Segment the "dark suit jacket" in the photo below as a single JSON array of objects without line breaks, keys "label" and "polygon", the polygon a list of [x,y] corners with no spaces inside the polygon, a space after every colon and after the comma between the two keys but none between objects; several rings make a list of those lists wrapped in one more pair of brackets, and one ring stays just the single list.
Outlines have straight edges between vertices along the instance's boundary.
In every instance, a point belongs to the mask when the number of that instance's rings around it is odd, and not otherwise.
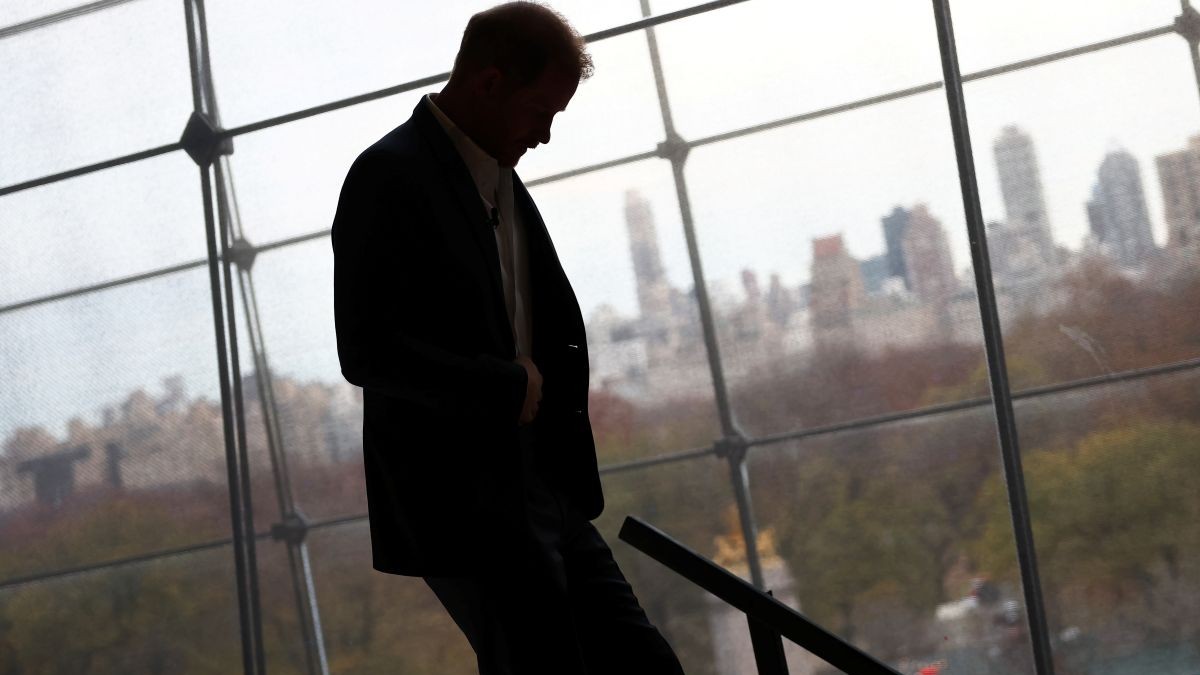
[{"label": "dark suit jacket", "polygon": [[[450,139],[422,98],[411,118],[362,152],[353,163],[343,185],[332,230],[335,265],[335,315],[338,353],[344,378],[364,390],[363,440],[373,566],[380,571],[415,576],[446,576],[475,573],[497,557],[525,521],[518,424],[528,382],[524,368],[514,363],[515,345],[504,302],[494,232],[472,178]],[[596,518],[604,508],[587,405],[589,371],[584,326],[578,304],[532,198],[514,173],[514,200],[527,233],[532,321],[532,358],[544,377],[542,404],[535,422],[538,463],[549,480],[587,519]]]}]

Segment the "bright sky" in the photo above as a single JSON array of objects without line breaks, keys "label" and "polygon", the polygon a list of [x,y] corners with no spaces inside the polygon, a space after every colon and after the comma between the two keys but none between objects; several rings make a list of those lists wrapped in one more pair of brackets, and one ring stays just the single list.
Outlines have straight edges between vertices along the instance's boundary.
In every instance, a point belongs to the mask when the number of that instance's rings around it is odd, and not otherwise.
[{"label": "bright sky", "polygon": [[[854,256],[869,257],[884,248],[878,219],[896,206],[925,201],[946,226],[959,270],[970,265],[944,92],[938,92],[707,146],[691,153],[686,175],[706,273],[715,282],[735,286],[744,266],[797,285],[807,279],[811,238],[842,231]],[[940,79],[938,51],[930,2],[753,0],[657,29],[675,122],[684,138],[696,138]],[[137,1],[0,41],[0,186],[177,140],[192,106],[182,7],[178,0]],[[1087,231],[1085,203],[1104,153],[1123,146],[1139,160],[1157,239],[1165,238],[1154,156],[1180,148],[1200,127],[1200,101],[1184,40],[1168,36],[970,84],[966,88],[985,219],[1004,217],[990,145],[1003,126],[1016,123],[1032,135],[1038,155],[1055,239],[1074,249]],[[207,0],[216,90],[225,126],[242,124],[448,70],[467,16],[492,3],[298,0]],[[161,377],[182,371],[192,392],[217,392],[207,271],[200,271],[0,316],[0,439],[18,424],[43,423],[57,430],[70,414],[90,414],[140,385],[158,393]],[[0,240],[5,242],[0,294],[1,305],[205,256],[198,170],[182,152],[0,198]],[[430,88],[236,138],[232,164],[246,235],[257,244],[328,228],[346,167],[360,150],[403,120]],[[670,168],[664,160],[652,160],[539,187],[533,192],[586,314],[603,302],[632,314],[636,304],[623,212],[624,190],[636,187],[652,201],[668,276],[681,288],[692,284]],[[525,180],[654,148],[664,133],[643,32],[593,44],[597,70],[555,124],[552,143],[527,155],[517,170]],[[1168,24],[1180,10],[1176,0],[1011,0],[1001,3],[975,0],[953,4],[962,70],[968,72]],[[283,373],[336,382],[328,238],[262,255],[254,271],[272,362]],[[585,33],[640,18],[638,0],[570,0],[554,4]],[[22,0],[0,4],[0,26],[42,15],[77,2]],[[655,0],[656,14],[695,3]]]}]

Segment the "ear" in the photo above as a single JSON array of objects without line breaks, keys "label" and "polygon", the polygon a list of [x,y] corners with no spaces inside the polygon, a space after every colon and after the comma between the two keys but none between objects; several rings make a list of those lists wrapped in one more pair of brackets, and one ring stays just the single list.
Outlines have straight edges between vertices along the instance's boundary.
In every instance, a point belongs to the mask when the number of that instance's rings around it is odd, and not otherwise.
[{"label": "ear", "polygon": [[494,66],[488,66],[478,73],[475,79],[476,90],[481,99],[493,102],[498,101],[504,97],[506,86],[506,79],[502,71]]}]

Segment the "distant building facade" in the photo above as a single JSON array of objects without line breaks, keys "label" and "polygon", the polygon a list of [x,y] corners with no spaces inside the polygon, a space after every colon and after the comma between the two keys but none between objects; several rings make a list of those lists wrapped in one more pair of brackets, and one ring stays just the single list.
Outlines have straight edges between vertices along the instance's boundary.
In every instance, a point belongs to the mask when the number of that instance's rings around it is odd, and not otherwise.
[{"label": "distant building facade", "polygon": [[896,277],[907,280],[908,276],[903,250],[903,241],[909,218],[909,212],[898,204],[889,215],[882,217],[881,222],[885,244],[885,256],[887,263],[887,276]]},{"label": "distant building facade", "polygon": [[[166,395],[154,396],[139,388],[118,405],[104,408],[97,425],[77,417],[68,422],[65,437],[58,439],[41,427],[19,427],[5,440],[0,459],[0,511],[24,508],[35,504],[56,509],[78,493],[100,490],[148,491],[200,484],[222,484],[228,479],[220,404],[203,398],[188,399],[180,378],[166,378]],[[299,383],[285,376],[274,379],[274,395],[283,433],[280,441],[293,467],[329,464],[361,458],[361,391],[349,384]],[[271,462],[261,404],[246,405],[247,452],[252,472],[269,471]],[[258,401],[255,374],[247,374],[241,383],[247,401]]]},{"label": "distant building facade", "polygon": [[848,253],[840,234],[814,239],[812,245],[810,312],[810,318],[819,347],[822,343],[834,345],[853,339],[852,315],[866,302],[866,290],[859,262]]},{"label": "distant building facade", "polygon": [[1176,251],[1186,250],[1195,251],[1200,249],[1200,135],[1191,137],[1184,149],[1156,157],[1156,162],[1164,203],[1164,214],[1167,227],[1167,248]]},{"label": "distant building facade", "polygon": [[625,216],[629,241],[631,261],[635,278],[639,311],[642,316],[666,316],[669,308],[670,290],[659,250],[657,233],[649,202],[635,190],[628,190],[625,196]]},{"label": "distant building facade", "polygon": [[1056,259],[1039,168],[1032,138],[1016,126],[1007,126],[995,141],[993,146],[1006,218],[1005,223],[997,228],[999,236],[990,248],[1001,261],[996,267],[998,272],[1024,276],[1035,274],[1054,263]]},{"label": "distant building facade", "polygon": [[941,223],[931,215],[925,204],[917,204],[911,211],[902,243],[908,276],[908,288],[923,302],[938,305],[944,304],[959,288],[945,230]]},{"label": "distant building facade", "polygon": [[1092,236],[1103,251],[1123,266],[1134,267],[1143,263],[1154,251],[1150,219],[1137,160],[1127,151],[1120,150],[1108,153],[1099,167],[1097,181],[1093,188],[1092,198],[1087,204],[1087,215]]}]

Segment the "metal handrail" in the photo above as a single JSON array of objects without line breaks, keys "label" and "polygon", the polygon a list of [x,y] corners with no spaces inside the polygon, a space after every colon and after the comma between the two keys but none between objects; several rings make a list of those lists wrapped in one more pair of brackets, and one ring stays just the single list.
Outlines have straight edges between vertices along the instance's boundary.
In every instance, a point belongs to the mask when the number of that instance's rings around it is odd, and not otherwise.
[{"label": "metal handrail", "polygon": [[818,625],[799,612],[696,552],[660,530],[633,516],[628,516],[620,531],[619,538],[718,598],[746,614],[749,624],[760,675],[787,674],[787,667],[783,657],[781,637],[790,640],[844,673],[855,675],[900,675],[899,672]]}]

